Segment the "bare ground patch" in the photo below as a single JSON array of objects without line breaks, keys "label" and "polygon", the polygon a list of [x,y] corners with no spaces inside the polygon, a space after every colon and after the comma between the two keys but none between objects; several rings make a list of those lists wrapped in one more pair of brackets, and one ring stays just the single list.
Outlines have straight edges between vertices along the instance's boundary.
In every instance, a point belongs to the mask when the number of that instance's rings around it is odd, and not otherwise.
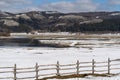
[{"label": "bare ground patch", "polygon": [[77,78],[84,78],[88,76],[101,77],[111,77],[116,75],[118,74],[82,74],[76,75],[78,74],[74,74],[72,75],[60,76],[56,76],[48,77],[40,79],[38,80],[42,80],[53,79],[64,79]]}]

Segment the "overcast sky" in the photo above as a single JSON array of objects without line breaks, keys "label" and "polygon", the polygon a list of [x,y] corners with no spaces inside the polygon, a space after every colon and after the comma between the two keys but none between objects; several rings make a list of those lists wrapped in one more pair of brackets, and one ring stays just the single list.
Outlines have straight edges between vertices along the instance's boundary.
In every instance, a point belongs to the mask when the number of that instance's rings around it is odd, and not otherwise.
[{"label": "overcast sky", "polygon": [[10,12],[23,12],[36,10],[39,11],[56,11],[68,13],[69,12],[81,12],[96,11],[120,11],[120,0],[0,0],[0,10]]}]

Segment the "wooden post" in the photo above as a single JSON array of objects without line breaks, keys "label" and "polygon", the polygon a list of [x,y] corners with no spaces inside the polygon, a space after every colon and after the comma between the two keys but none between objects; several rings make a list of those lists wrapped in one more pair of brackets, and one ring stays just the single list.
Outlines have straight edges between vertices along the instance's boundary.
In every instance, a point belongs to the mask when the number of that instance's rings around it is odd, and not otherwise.
[{"label": "wooden post", "polygon": [[76,66],[77,70],[77,76],[79,73],[79,63],[80,65],[79,61],[78,59],[76,65],[77,63],[77,68]]},{"label": "wooden post", "polygon": [[57,62],[57,66],[56,64],[57,69],[56,67],[57,72],[57,76],[60,76],[60,65],[58,60]]},{"label": "wooden post", "polygon": [[94,74],[95,70],[95,62],[93,58],[92,63],[92,74]]},{"label": "wooden post", "polygon": [[16,64],[15,63],[14,68],[14,80],[17,80],[17,75],[16,77],[17,71],[16,67],[17,68]]},{"label": "wooden post", "polygon": [[108,74],[110,74],[110,62],[111,62],[109,57],[108,60]]},{"label": "wooden post", "polygon": [[39,76],[38,74],[39,72],[38,68],[39,68],[38,64],[37,62],[35,67],[36,75],[36,80],[38,80]]}]

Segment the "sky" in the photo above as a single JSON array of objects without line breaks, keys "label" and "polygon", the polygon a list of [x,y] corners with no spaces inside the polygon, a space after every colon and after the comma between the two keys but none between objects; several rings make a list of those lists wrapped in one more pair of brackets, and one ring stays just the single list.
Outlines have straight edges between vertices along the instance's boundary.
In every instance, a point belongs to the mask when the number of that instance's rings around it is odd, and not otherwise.
[{"label": "sky", "polygon": [[14,12],[12,13],[21,12],[36,11],[57,11],[65,13],[74,12],[87,12],[102,11],[120,11],[120,0],[0,0],[0,9],[1,11]]}]

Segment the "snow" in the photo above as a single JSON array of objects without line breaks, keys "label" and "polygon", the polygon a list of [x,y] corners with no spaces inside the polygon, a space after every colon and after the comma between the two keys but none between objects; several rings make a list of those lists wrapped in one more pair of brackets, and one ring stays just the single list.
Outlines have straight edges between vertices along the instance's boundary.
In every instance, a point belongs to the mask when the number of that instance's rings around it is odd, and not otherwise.
[{"label": "snow", "polygon": [[120,15],[119,11],[118,13],[113,13],[109,15],[113,15],[112,16]]},{"label": "snow", "polygon": [[[115,48],[110,47],[108,48],[95,48],[92,50],[91,50],[87,48],[83,49],[85,48],[66,48],[62,49],[62,48],[57,49],[51,48],[39,48],[35,47],[37,48],[27,47],[6,47],[6,48],[4,47],[0,48],[0,60],[1,66],[8,66],[12,65],[16,63],[20,66],[31,66],[35,65],[36,61],[37,62],[41,64],[57,63],[56,62],[56,61],[60,61],[62,63],[71,63],[77,61],[75,60],[86,61],[91,61],[92,59],[99,60],[104,60],[104,61],[108,59],[109,58],[113,59],[120,58],[119,51],[120,53],[120,50],[118,46],[113,47]],[[25,63],[27,63],[27,64],[23,64]],[[24,63],[23,62],[24,60]]]},{"label": "snow", "polygon": [[[60,64],[67,64],[76,63],[77,60],[82,61],[80,62],[91,61],[93,59],[95,59],[95,61],[107,61],[108,58],[113,59],[119,59],[120,57],[120,50],[119,39],[102,40],[94,39],[90,40],[69,40],[63,41],[65,40],[58,40],[61,41],[71,43],[71,45],[75,45],[77,41],[78,42],[81,43],[85,43],[88,45],[79,45],[79,47],[73,47],[75,46],[68,48],[58,48],[40,47],[20,47],[2,46],[0,48],[0,67],[7,66],[13,66],[16,62],[17,66],[18,67],[31,67],[35,66],[36,62],[37,62],[42,65],[45,64],[56,64],[57,61],[60,61]],[[85,78],[75,79],[65,79],[68,80],[119,80],[120,76],[110,77],[91,77],[89,76]],[[93,43],[96,45],[90,45],[93,44]],[[90,43],[92,43],[91,44],[87,44]],[[57,80],[56,78],[55,80]]]}]

